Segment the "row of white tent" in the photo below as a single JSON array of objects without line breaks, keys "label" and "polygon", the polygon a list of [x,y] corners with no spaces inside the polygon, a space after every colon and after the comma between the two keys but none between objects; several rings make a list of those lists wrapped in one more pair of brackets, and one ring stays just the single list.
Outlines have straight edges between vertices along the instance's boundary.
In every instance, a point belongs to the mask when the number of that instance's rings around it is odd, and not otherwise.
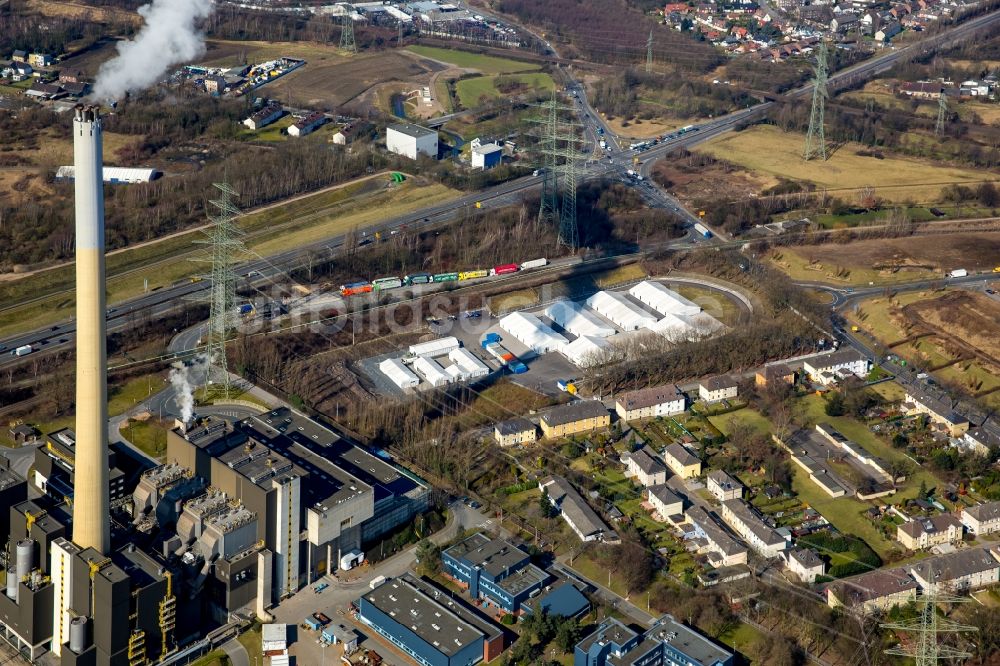
[{"label": "row of white tent", "polygon": [[[536,354],[559,351],[578,366],[583,366],[600,355],[610,345],[607,339],[619,332],[646,329],[664,336],[673,341],[699,338],[721,330],[722,324],[706,313],[696,304],[658,282],[644,281],[632,287],[627,294],[620,292],[600,291],[581,303],[565,300],[556,301],[546,308],[542,314],[567,333],[578,337],[572,342],[532,313],[515,312],[499,320],[500,327]],[[656,311],[660,316],[642,307],[639,302]]]},{"label": "row of white tent", "polygon": [[[379,369],[400,389],[418,388],[422,378],[432,386],[441,386],[456,382],[479,378],[488,375],[491,369],[466,349],[441,342],[448,342],[448,337],[428,343],[423,343],[433,350],[413,357],[411,367],[401,358],[391,358],[383,360],[379,365]],[[433,356],[442,356],[446,353],[451,364],[445,366]]]}]

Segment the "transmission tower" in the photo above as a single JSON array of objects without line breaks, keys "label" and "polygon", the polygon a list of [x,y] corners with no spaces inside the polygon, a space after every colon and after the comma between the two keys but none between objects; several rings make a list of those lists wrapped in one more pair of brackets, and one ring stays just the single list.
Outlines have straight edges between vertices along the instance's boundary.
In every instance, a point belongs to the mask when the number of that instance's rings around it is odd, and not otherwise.
[{"label": "transmission tower", "polygon": [[825,118],[825,102],[828,96],[827,83],[828,74],[827,65],[827,52],[825,43],[821,43],[817,52],[811,112],[809,125],[805,143],[804,160],[810,160],[817,157],[823,160],[827,159],[824,124]]},{"label": "transmission tower", "polygon": [[944,134],[948,111],[948,105],[947,96],[943,87],[940,91],[938,109],[938,113],[935,128],[935,133],[938,137]]},{"label": "transmission tower", "polygon": [[404,28],[402,20],[397,20],[398,30],[397,46],[402,46]]},{"label": "transmission tower", "polygon": [[558,112],[561,107],[557,102],[555,92],[553,92],[551,100],[540,105],[544,112],[541,117],[531,119],[542,126],[542,133],[540,139],[540,151],[542,155],[542,184],[541,197],[538,220],[542,223],[555,223],[558,216],[558,187],[556,143],[556,138],[558,134]]},{"label": "transmission tower", "polygon": [[647,41],[647,53],[645,69],[646,73],[652,73],[653,55],[653,32],[651,28]]},{"label": "transmission tower", "polygon": [[950,646],[940,644],[939,639],[944,635],[978,631],[976,627],[960,624],[938,615],[937,608],[938,603],[965,603],[969,599],[943,594],[923,594],[915,600],[919,610],[919,615],[916,619],[895,623],[884,623],[881,627],[907,633],[916,634],[912,647],[896,647],[884,651],[888,654],[913,658],[916,666],[936,666],[938,662],[944,660],[969,658],[971,654]]},{"label": "transmission tower", "polygon": [[242,240],[243,233],[236,221],[240,211],[232,200],[238,195],[228,183],[215,183],[214,187],[222,193],[221,198],[208,202],[219,212],[209,217],[211,223],[205,232],[207,239],[196,242],[210,246],[211,279],[210,290],[210,318],[208,323],[207,350],[211,376],[211,366],[215,365],[221,370],[222,376],[219,385],[226,398],[230,393],[230,381],[226,351],[227,336],[236,323],[236,280],[234,265],[238,254],[245,251]]},{"label": "transmission tower", "polygon": [[355,40],[354,31],[353,18],[348,11],[343,20],[340,44],[340,49],[356,53],[357,49]]},{"label": "transmission tower", "polygon": [[566,159],[562,168],[562,206],[559,219],[559,233],[557,241],[558,245],[568,247],[570,251],[575,253],[579,246],[580,240],[577,219],[577,192],[578,174],[577,169],[579,157],[575,153],[577,141],[569,140],[566,149],[563,153]]}]

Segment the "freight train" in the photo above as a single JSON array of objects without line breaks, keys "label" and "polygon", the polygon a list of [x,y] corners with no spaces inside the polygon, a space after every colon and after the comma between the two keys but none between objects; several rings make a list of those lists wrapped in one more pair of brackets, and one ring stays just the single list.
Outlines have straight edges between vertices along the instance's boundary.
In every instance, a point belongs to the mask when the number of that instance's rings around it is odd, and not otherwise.
[{"label": "freight train", "polygon": [[377,278],[370,281],[361,281],[340,285],[340,292],[343,297],[382,291],[408,286],[424,284],[460,281],[507,275],[521,271],[545,266],[549,262],[544,258],[539,258],[518,264],[514,263],[498,265],[490,269],[476,269],[456,272],[436,273],[417,273],[401,277],[393,276]]}]

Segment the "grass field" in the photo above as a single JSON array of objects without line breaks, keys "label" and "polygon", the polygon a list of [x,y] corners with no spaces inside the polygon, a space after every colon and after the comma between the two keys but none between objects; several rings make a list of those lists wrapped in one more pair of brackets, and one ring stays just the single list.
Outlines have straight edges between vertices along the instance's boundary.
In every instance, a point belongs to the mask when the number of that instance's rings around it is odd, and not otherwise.
[{"label": "grass field", "polygon": [[[389,190],[383,189],[383,176],[378,175],[251,213],[241,218],[241,226],[247,233],[246,244],[253,253],[263,256],[381,222],[388,218],[419,207],[441,203],[458,196],[458,192],[435,184],[424,189],[410,181]],[[193,260],[197,251],[205,252],[193,243],[204,236],[200,231],[193,230],[153,243],[109,254],[107,260],[108,303],[113,304],[142,294],[145,279],[151,290],[166,287],[190,276],[205,272],[204,264]],[[0,324],[0,335],[39,327],[73,316],[74,304],[72,289],[75,268],[69,265],[42,272],[27,278],[0,284],[0,302],[13,303],[58,290],[54,295],[8,311]]]},{"label": "grass field", "polygon": [[496,74],[534,71],[539,69],[541,65],[474,53],[464,51],[417,45],[406,48],[406,50],[421,56],[463,68],[478,70],[484,74]]},{"label": "grass field", "polygon": [[742,166],[752,171],[811,183],[835,196],[852,201],[858,189],[875,186],[877,195],[885,201],[929,203],[940,201],[941,188],[953,183],[969,184],[998,179],[995,174],[991,178],[981,171],[934,165],[911,159],[892,157],[881,159],[857,156],[855,152],[864,148],[859,144],[845,144],[826,161],[815,160],[806,162],[802,158],[804,139],[801,133],[785,132],[771,126],[758,126],[742,132],[727,134],[699,146],[697,150]]},{"label": "grass field", "polygon": [[701,286],[677,284],[670,287],[699,306],[708,314],[727,325],[732,326],[737,322],[741,309],[734,301],[728,298],[717,290]]},{"label": "grass field", "polygon": [[511,311],[535,305],[539,302],[539,294],[535,289],[530,288],[510,292],[490,297],[489,302],[490,308],[494,313]]},{"label": "grass field", "polygon": [[167,441],[167,425],[159,423],[154,419],[143,421],[135,419],[130,419],[122,424],[120,435],[151,458],[162,461],[166,453]]},{"label": "grass field", "polygon": [[597,286],[603,289],[610,288],[629,282],[646,278],[649,275],[640,263],[628,264],[611,270],[593,274],[593,280]]},{"label": "grass field", "polygon": [[[458,99],[465,108],[472,108],[478,105],[480,100],[483,96],[493,99],[503,95],[496,87],[498,77],[490,76],[482,76],[458,81],[455,86]],[[555,86],[554,82],[548,74],[541,72],[504,75],[503,79],[509,81],[516,81],[521,87],[522,91],[533,90],[552,91]]]},{"label": "grass field", "polygon": [[728,436],[737,424],[745,424],[750,426],[756,431],[760,433],[769,435],[773,429],[771,422],[765,417],[753,409],[746,408],[720,415],[707,417],[711,424],[716,427],[719,431]]}]

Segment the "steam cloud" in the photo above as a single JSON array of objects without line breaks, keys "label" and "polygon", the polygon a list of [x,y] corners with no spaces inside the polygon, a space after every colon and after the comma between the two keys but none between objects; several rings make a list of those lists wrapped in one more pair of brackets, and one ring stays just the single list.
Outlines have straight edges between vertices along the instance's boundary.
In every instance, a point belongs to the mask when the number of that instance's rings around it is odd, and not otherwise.
[{"label": "steam cloud", "polygon": [[181,411],[180,418],[182,423],[189,424],[194,416],[194,390],[191,377],[207,370],[208,366],[208,359],[203,355],[198,355],[192,362],[190,366],[186,365],[182,362],[178,362],[172,365],[168,378],[176,393],[176,401]]},{"label": "steam cloud", "polygon": [[120,99],[127,92],[143,89],[157,82],[170,67],[178,63],[191,60],[204,51],[204,37],[194,28],[197,20],[208,17],[212,11],[213,0],[152,0],[152,2],[139,8],[138,12],[145,19],[145,24],[135,39],[117,44],[118,55],[102,65],[98,73],[92,96],[95,100]]}]

